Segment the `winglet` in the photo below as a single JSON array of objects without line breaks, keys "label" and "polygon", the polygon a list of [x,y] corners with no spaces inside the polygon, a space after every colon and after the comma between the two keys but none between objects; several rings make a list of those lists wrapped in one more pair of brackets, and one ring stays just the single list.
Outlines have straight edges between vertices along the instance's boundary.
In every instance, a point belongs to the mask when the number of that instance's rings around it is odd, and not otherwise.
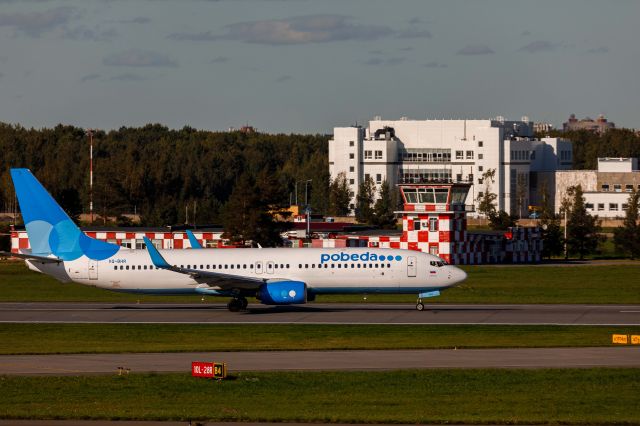
[{"label": "winglet", "polygon": [[204,248],[202,246],[195,236],[192,231],[187,229],[185,231],[187,235],[191,245],[192,250],[193,249],[200,249]]},{"label": "winglet", "polygon": [[143,239],[145,243],[150,256],[152,262],[154,266],[158,268],[165,269],[170,269],[171,265],[165,260],[156,248],[146,236],[144,236]]}]

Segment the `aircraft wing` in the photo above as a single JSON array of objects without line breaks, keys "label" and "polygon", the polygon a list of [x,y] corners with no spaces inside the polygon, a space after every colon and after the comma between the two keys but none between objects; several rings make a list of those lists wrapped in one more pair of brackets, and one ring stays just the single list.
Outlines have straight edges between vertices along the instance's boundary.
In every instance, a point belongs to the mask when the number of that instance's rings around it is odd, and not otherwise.
[{"label": "aircraft wing", "polygon": [[34,255],[27,253],[13,253],[4,251],[0,251],[0,256],[14,257],[21,258],[26,260],[30,260],[37,261],[43,263],[60,263],[63,261],[62,259],[43,256]]},{"label": "aircraft wing", "polygon": [[219,287],[224,290],[231,289],[244,289],[251,290],[258,289],[266,280],[258,278],[240,276],[217,272],[183,268],[169,264],[159,252],[147,237],[143,237],[152,262],[155,267],[172,271],[178,273],[189,275],[195,280],[203,284]]}]

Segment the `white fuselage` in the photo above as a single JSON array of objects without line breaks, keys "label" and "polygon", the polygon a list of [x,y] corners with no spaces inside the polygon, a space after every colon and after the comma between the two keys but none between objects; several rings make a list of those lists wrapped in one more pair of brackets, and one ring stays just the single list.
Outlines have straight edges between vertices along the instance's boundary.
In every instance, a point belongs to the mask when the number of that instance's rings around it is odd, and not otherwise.
[{"label": "white fuselage", "polygon": [[[215,249],[165,250],[159,251],[169,264],[191,270],[255,278],[268,282],[282,280],[300,281],[306,283],[309,294],[372,293],[418,293],[446,288],[455,285],[466,278],[466,273],[454,266],[444,264],[440,258],[429,254],[413,251],[389,249],[355,248],[332,249],[328,248],[286,249],[280,248],[258,249]],[[71,281],[117,291],[164,294],[196,293],[207,285],[192,276],[154,267],[147,250],[121,249],[110,258],[100,261],[91,260],[85,257],[59,264],[43,264],[36,261],[27,261],[31,268],[51,275],[63,281]],[[213,285],[209,289],[221,289]]]}]

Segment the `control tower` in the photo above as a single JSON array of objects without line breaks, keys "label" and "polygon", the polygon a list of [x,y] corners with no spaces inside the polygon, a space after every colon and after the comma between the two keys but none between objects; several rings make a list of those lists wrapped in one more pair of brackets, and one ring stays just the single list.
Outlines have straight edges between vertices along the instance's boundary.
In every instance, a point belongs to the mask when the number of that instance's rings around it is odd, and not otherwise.
[{"label": "control tower", "polygon": [[450,263],[468,263],[461,257],[467,239],[466,230],[467,226],[466,217],[467,212],[473,211],[473,205],[464,205],[471,185],[467,183],[453,183],[427,182],[425,183],[402,183],[398,185],[404,204],[403,210],[395,213],[402,215],[403,231],[401,242],[406,242],[408,249],[418,250],[436,255]]}]

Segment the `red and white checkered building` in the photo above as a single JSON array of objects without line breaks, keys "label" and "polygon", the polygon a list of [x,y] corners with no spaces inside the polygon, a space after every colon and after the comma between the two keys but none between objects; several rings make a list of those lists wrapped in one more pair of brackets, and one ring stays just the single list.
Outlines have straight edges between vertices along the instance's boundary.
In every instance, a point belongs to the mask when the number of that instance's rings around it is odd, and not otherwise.
[{"label": "red and white checkered building", "polygon": [[[92,229],[83,229],[86,235],[94,238],[123,246],[129,248],[143,248],[144,244],[143,237],[145,236],[150,239],[157,248],[168,249],[181,249],[192,248],[187,235],[184,230],[170,231],[163,229],[135,228],[114,228]],[[194,235],[204,247],[217,248],[229,248],[224,243],[222,236],[223,231],[220,229],[205,229],[201,230],[193,230]],[[11,233],[11,241],[12,239],[11,251],[15,253],[30,248],[30,246],[26,230],[22,229],[14,229]]]},{"label": "red and white checkered building", "polygon": [[[334,238],[314,239],[311,243],[311,247],[368,247],[395,248],[422,251],[436,255],[453,264],[520,263],[540,262],[542,247],[541,233],[538,228],[511,228],[506,232],[481,232],[471,233],[467,232],[466,212],[473,206],[465,206],[464,202],[469,188],[469,184],[444,184],[440,183],[428,184],[399,184],[404,203],[404,210],[396,213],[402,214],[403,231],[401,235],[385,236],[367,236],[341,235]],[[292,245],[299,247],[304,246],[304,240],[293,240]]]}]

